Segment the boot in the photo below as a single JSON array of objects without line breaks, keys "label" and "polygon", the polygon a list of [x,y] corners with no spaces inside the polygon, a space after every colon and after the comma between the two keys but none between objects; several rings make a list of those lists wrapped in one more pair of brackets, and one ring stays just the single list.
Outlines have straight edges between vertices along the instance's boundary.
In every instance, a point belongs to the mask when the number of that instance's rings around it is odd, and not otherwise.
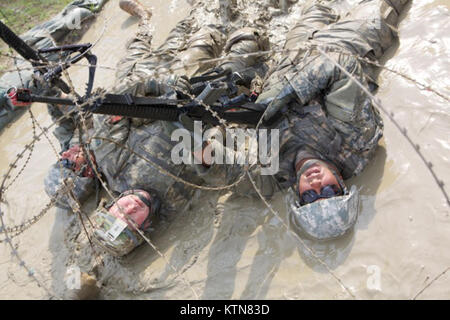
[{"label": "boot", "polygon": [[82,272],[80,276],[81,276],[80,283],[80,289],[72,289],[67,291],[64,296],[64,299],[69,300],[94,300],[98,299],[100,293],[100,289],[97,285],[96,279],[92,276],[91,276],[84,272]]},{"label": "boot", "polygon": [[151,11],[146,8],[137,0],[120,0],[119,4],[120,8],[131,15],[139,18],[142,20],[148,20],[150,19],[152,15]]}]

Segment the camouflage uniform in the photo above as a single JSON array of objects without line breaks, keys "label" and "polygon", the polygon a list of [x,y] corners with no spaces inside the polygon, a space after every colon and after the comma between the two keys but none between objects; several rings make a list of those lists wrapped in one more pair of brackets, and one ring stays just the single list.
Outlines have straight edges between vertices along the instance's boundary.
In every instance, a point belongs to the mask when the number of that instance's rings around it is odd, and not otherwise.
[{"label": "camouflage uniform", "polygon": [[[74,34],[73,29],[79,27],[74,24],[79,22],[81,27],[86,26],[86,21],[92,18],[96,12],[100,10],[103,5],[107,0],[76,0],[64,8],[60,13],[50,20],[33,28],[21,36],[26,43],[35,49],[42,49],[51,47],[64,42],[71,42],[70,36]],[[2,128],[18,115],[20,110],[11,104],[9,100],[4,95],[9,88],[13,87],[22,88],[30,88],[36,94],[55,95],[59,94],[54,91],[47,92],[43,87],[36,87],[32,80],[32,73],[31,66],[28,62],[22,61],[20,57],[17,62],[19,68],[28,68],[20,72],[20,77],[17,72],[11,72],[4,75],[0,80],[0,129]],[[53,132],[60,142],[63,149],[67,147],[75,129],[75,125],[72,119],[64,119]],[[54,121],[63,115],[59,108],[48,104],[48,111]],[[49,61],[57,61],[61,58],[58,53],[42,55]]]},{"label": "camouflage uniform", "polygon": [[301,171],[296,171],[309,163],[324,160],[327,167],[329,162],[336,167],[339,172],[330,166],[345,194],[301,206],[298,191],[288,195],[288,204],[289,218],[295,230],[304,235],[316,240],[331,240],[342,236],[351,230],[357,220],[359,209],[359,193],[355,186],[348,190],[340,176],[347,179],[361,172],[373,156],[383,132],[383,123],[378,111],[372,104],[370,97],[332,61],[320,52],[319,48],[370,91],[376,90],[375,71],[369,64],[360,61],[358,57],[378,60],[392,44],[396,34],[394,27],[398,21],[398,16],[408,0],[364,0],[348,15],[340,20],[336,13],[331,7],[319,4],[305,7],[304,14],[287,38],[286,49],[292,49],[276,66],[265,84],[264,91],[257,101],[268,105],[266,120],[281,110],[283,117],[276,125],[280,130],[280,169],[276,176],[279,183],[285,186],[297,186]]},{"label": "camouflage uniform", "polygon": [[351,14],[337,22],[339,18],[331,7],[317,4],[306,8],[302,17],[287,37],[285,48],[293,50],[278,63],[269,77],[257,102],[268,104],[283,106],[285,116],[277,126],[281,129],[280,172],[276,175],[279,181],[288,185],[295,183],[295,164],[306,158],[317,158],[331,162],[337,167],[345,180],[361,172],[373,156],[379,140],[382,136],[383,123],[378,111],[372,104],[370,99],[355,82],[313,47],[304,44],[318,46],[372,92],[376,89],[374,70],[367,64],[360,61],[355,57],[361,57],[378,60],[392,44],[396,35],[392,27],[397,24],[398,16],[407,0],[369,0],[359,4]]},{"label": "camouflage uniform", "polygon": [[[195,166],[176,165],[171,162],[171,150],[178,142],[171,141],[171,132],[179,127],[179,123],[126,118],[112,124],[108,116],[94,115],[95,136],[112,139],[120,145],[100,139],[94,139],[92,147],[98,166],[112,190],[120,193],[127,190],[136,188],[156,190],[162,201],[162,211],[166,213],[182,210],[193,198],[196,189],[177,181],[164,172],[168,172],[191,183],[200,184],[204,182],[199,176]],[[252,28],[243,28],[231,34],[227,40],[222,28],[214,25],[203,27],[189,37],[189,31],[197,29],[193,17],[180,21],[171,32],[166,42],[156,50],[151,49],[151,39],[143,26],[138,34],[129,44],[125,58],[119,63],[120,69],[117,74],[116,92],[147,96],[176,96],[174,87],[189,91],[189,84],[184,76],[189,77],[202,75],[216,66],[210,63],[194,66],[169,75],[164,74],[162,69],[155,72],[156,68],[166,64],[175,68],[183,64],[194,64],[198,61],[219,57],[224,50],[226,54],[247,53],[266,49],[267,42],[263,41],[263,35]],[[255,69],[245,70],[253,75],[260,60],[253,57],[246,57],[222,63],[220,68],[228,68],[234,71],[241,70],[244,65],[254,65]],[[135,155],[130,149],[142,156]]]}]

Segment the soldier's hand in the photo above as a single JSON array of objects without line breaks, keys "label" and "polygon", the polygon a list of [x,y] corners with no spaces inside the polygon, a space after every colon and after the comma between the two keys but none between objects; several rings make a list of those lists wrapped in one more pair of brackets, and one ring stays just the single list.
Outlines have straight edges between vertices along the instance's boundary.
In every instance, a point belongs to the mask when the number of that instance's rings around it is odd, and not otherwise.
[{"label": "soldier's hand", "polygon": [[187,78],[183,76],[172,75],[168,77],[167,83],[171,89],[178,88],[176,89],[180,89],[183,91],[190,92],[191,90],[191,86],[188,79]]},{"label": "soldier's hand", "polygon": [[39,95],[50,96],[55,96],[59,91],[59,89],[55,88],[51,88],[48,83],[47,83],[40,78],[34,75],[33,74],[33,79],[31,80],[29,84],[29,88],[33,94]]},{"label": "soldier's hand", "polygon": [[18,91],[29,91],[29,89],[18,89],[14,87],[8,90],[6,94],[7,98],[9,98],[10,101],[13,106],[18,107],[26,107],[31,105],[31,102],[19,101],[17,95]]},{"label": "soldier's hand", "polygon": [[257,103],[268,104],[264,115],[264,120],[267,121],[272,118],[285,107],[287,107],[290,102],[295,99],[295,92],[289,83],[288,83],[283,86],[281,85],[276,85],[267,91],[263,92],[258,98]]}]

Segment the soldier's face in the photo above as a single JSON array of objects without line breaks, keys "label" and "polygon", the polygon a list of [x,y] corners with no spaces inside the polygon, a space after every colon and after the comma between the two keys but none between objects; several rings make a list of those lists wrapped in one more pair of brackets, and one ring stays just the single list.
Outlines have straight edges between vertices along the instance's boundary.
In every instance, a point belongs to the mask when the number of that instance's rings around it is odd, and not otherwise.
[{"label": "soldier's face", "polygon": [[71,148],[63,153],[62,156],[63,159],[67,159],[74,163],[74,171],[79,171],[83,165],[87,163],[86,159],[82,150],[80,146],[76,145]]},{"label": "soldier's face", "polygon": [[149,207],[142,202],[136,195],[128,195],[119,199],[109,210],[110,213],[116,217],[128,223],[129,227],[133,227],[131,223],[122,218],[121,212],[123,214],[129,215],[133,220],[139,226],[144,222],[148,215],[150,211]]},{"label": "soldier's face", "polygon": [[334,185],[338,186],[338,190],[342,190],[339,185],[339,183],[331,170],[327,167],[319,163],[316,163],[307,170],[300,176],[299,187],[299,194],[301,195],[305,192],[309,190],[314,190],[318,195],[321,194],[322,188],[328,185]]}]

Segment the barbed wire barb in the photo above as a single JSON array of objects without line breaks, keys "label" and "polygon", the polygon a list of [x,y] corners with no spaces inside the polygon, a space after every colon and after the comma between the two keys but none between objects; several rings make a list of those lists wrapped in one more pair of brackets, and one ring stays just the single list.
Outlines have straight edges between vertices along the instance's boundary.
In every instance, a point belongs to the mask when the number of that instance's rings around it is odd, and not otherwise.
[{"label": "barbed wire barb", "polygon": [[[47,134],[50,129],[65,119],[78,115],[80,120],[78,128],[78,138],[84,154],[89,160],[89,145],[92,140],[97,139],[112,143],[140,158],[159,170],[160,173],[190,187],[207,191],[215,191],[232,189],[248,177],[259,197],[272,214],[277,217],[288,231],[313,257],[317,262],[325,267],[327,271],[352,298],[357,298],[349,288],[317,254],[289,226],[264,197],[251,176],[248,167],[243,171],[236,181],[228,185],[218,186],[210,186],[198,185],[180,178],[169,172],[135,150],[109,138],[89,135],[89,129],[86,123],[87,119],[91,114],[84,112],[83,107],[88,106],[98,98],[103,99],[106,93],[94,94],[81,104],[76,98],[77,94],[75,88],[61,55],[60,60],[52,62],[48,62],[40,67],[52,67],[63,66],[63,75],[68,81],[75,108],[46,127],[41,126],[30,109],[28,113],[32,123],[32,139],[16,157],[7,170],[0,187],[0,234],[6,236],[0,242],[5,242],[10,246],[12,254],[16,257],[20,267],[24,268],[31,278],[52,297],[58,297],[52,293],[36,275],[35,270],[23,260],[12,244],[12,239],[26,231],[43,217],[57,201],[53,197],[40,213],[26,220],[19,225],[7,227],[4,220],[4,213],[1,208],[1,203],[5,198],[6,193],[22,174],[30,162],[36,142],[44,136],[54,152],[56,159],[60,158],[58,151]],[[383,107],[379,99],[372,95],[362,84],[331,58],[319,47],[315,47],[322,55],[329,59],[363,89],[371,98],[375,106],[382,110],[406,139],[425,164],[450,206],[449,197],[444,188],[443,182],[438,179],[431,162],[427,161],[418,145],[412,142],[405,129],[394,119],[394,115]],[[183,64],[179,67],[173,67],[174,61],[170,61],[155,68],[155,75],[170,74],[179,70],[201,65],[227,61],[245,56],[271,56],[292,51],[285,49],[272,49],[252,53],[238,54],[199,61],[189,64]],[[70,204],[73,211],[77,216],[97,260],[101,259],[91,242],[89,228],[92,224],[87,213],[81,210],[81,205],[74,194],[69,182],[63,180],[64,187],[61,191],[72,199],[75,204]],[[133,225],[135,229],[148,245],[153,249],[192,292],[195,298],[200,299],[192,284],[182,272],[173,266],[167,258],[139,228],[135,221],[125,214],[123,208],[118,205],[121,216]],[[341,53],[353,56],[360,61],[376,66],[414,83],[421,88],[430,91],[448,102],[450,98],[445,94],[434,88],[434,85],[424,84],[408,75],[382,65],[377,62],[351,54],[340,48],[334,48]],[[0,55],[14,60],[15,69],[10,71],[18,72],[21,82],[24,87],[21,71],[36,69],[31,67],[19,67],[17,60],[25,60],[12,54],[0,53]],[[106,183],[95,165],[93,169],[96,177],[110,198],[117,203],[117,199]],[[199,102],[202,106],[216,118],[222,126],[226,127],[230,125],[206,104]],[[104,25],[99,37],[95,40],[91,50],[95,48],[105,33],[109,19],[103,17]],[[416,294],[415,299],[434,282],[448,271],[450,267],[436,277],[420,291]],[[119,68],[97,64],[95,68],[107,70],[119,70]],[[24,157],[26,152],[30,152],[19,170],[17,164]],[[91,65],[82,63],[74,63],[72,66],[91,67]],[[188,92],[180,90],[192,99],[196,98]],[[12,173],[16,168],[19,172],[12,178]],[[136,82],[145,80],[141,75]],[[81,132],[86,132],[86,141]],[[36,134],[36,127],[40,130],[40,134]],[[140,147],[141,151],[147,152],[144,147]],[[84,216],[90,224],[84,223]],[[179,91],[179,87],[171,86]],[[261,120],[257,127],[261,126]]]}]

